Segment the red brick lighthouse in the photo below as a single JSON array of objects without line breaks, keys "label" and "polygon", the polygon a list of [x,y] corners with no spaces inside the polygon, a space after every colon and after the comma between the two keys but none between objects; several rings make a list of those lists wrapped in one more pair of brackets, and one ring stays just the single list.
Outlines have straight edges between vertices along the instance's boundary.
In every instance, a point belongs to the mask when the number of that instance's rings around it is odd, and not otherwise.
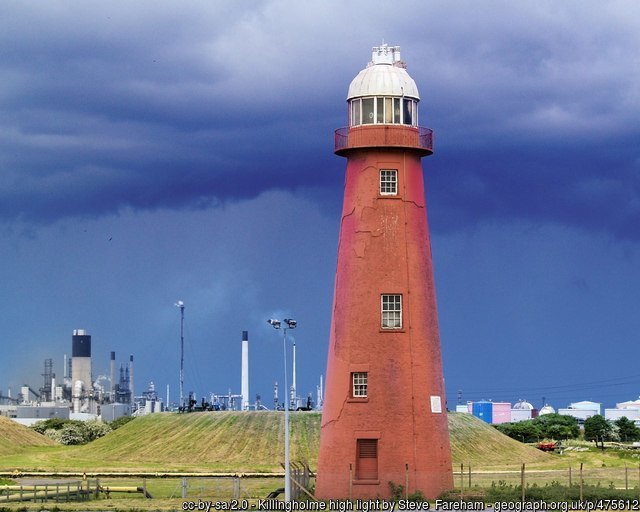
[{"label": "red brick lighthouse", "polygon": [[390,496],[389,481],[431,498],[453,487],[452,469],[429,234],[427,222],[421,158],[432,154],[432,131],[418,126],[419,91],[400,58],[399,47],[382,46],[373,48],[372,62],[352,80],[348,94],[349,127],[336,130],[335,153],[347,157],[347,165],[328,359],[326,391],[322,419],[316,493],[319,498],[372,498]]}]

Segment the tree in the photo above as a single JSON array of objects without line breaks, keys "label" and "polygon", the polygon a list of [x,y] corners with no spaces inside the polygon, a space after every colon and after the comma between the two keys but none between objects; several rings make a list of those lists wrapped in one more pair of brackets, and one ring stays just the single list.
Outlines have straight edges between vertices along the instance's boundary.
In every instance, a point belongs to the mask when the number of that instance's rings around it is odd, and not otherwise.
[{"label": "tree", "polygon": [[576,439],[579,435],[579,428],[577,419],[571,416],[553,413],[540,416],[534,420],[535,424],[538,425],[542,433],[543,437],[550,439]]},{"label": "tree", "polygon": [[623,416],[614,422],[618,429],[618,435],[622,441],[636,441],[640,439],[640,428],[636,427],[634,422]]},{"label": "tree", "polygon": [[596,415],[585,420],[584,427],[584,438],[588,441],[594,441],[597,447],[598,445],[598,441],[600,441],[600,446],[604,451],[604,441],[609,440],[612,430],[611,424],[601,415]]},{"label": "tree", "polygon": [[493,426],[502,433],[512,438],[522,442],[537,442],[542,435],[540,428],[535,424],[533,420],[526,420],[520,422],[499,424]]},{"label": "tree", "polygon": [[534,442],[543,438],[552,439],[573,439],[578,437],[580,430],[576,419],[570,416],[555,414],[547,414],[534,419],[511,423],[507,423],[494,426],[502,433],[514,439],[524,442]]}]

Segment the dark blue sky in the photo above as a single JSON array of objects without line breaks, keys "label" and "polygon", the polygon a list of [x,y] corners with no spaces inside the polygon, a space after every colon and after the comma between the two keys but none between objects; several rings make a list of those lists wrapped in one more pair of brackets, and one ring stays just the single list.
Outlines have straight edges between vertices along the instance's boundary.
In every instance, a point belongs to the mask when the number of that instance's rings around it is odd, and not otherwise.
[{"label": "dark blue sky", "polygon": [[86,328],[93,336],[94,372],[106,372],[111,349],[121,362],[134,353],[138,390],[152,379],[163,392],[167,383],[177,397],[179,353],[179,299],[186,303],[186,388],[202,393],[240,391],[240,331],[250,330],[251,392],[271,404],[273,380],[282,381],[281,339],[264,321],[273,315],[298,318],[299,391],[313,392],[325,365],[345,161],[332,154],[332,130],[346,124],[345,97],[350,80],[367,64],[371,48],[383,41],[399,46],[421,93],[420,124],[435,129],[435,154],[424,161],[447,392],[451,407],[460,388],[464,399],[529,400],[539,406],[543,396],[556,407],[587,398],[611,405],[640,395],[640,300],[640,5],[636,2],[405,2],[375,5],[370,2],[108,2],[26,1],[0,4],[0,341],[0,390],[27,382],[39,388],[44,358],[52,357],[58,375],[74,328]]}]

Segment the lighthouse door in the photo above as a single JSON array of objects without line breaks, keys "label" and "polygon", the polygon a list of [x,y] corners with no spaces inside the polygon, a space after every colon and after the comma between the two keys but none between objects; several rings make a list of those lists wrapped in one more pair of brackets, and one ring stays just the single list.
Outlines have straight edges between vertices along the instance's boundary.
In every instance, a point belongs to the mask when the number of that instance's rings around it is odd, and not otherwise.
[{"label": "lighthouse door", "polygon": [[378,464],[377,443],[377,439],[357,439],[357,446],[356,479],[363,480],[378,480]]}]

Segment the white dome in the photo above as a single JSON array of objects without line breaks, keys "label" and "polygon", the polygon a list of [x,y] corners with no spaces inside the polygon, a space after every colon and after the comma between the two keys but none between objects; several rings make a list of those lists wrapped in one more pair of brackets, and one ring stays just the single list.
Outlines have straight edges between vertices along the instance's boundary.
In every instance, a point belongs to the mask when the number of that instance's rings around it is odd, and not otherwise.
[{"label": "white dome", "polygon": [[552,414],[556,412],[554,408],[548,404],[546,405],[540,409],[539,414],[541,416],[547,414]]},{"label": "white dome", "polygon": [[522,400],[521,400],[514,404],[513,409],[522,410],[532,410],[534,409],[533,405],[526,401]]},{"label": "white dome", "polygon": [[347,99],[369,96],[386,96],[409,97],[419,100],[420,98],[416,84],[406,71],[404,63],[400,59],[400,48],[384,44],[379,47],[373,47],[372,60],[352,81],[349,87]]}]

